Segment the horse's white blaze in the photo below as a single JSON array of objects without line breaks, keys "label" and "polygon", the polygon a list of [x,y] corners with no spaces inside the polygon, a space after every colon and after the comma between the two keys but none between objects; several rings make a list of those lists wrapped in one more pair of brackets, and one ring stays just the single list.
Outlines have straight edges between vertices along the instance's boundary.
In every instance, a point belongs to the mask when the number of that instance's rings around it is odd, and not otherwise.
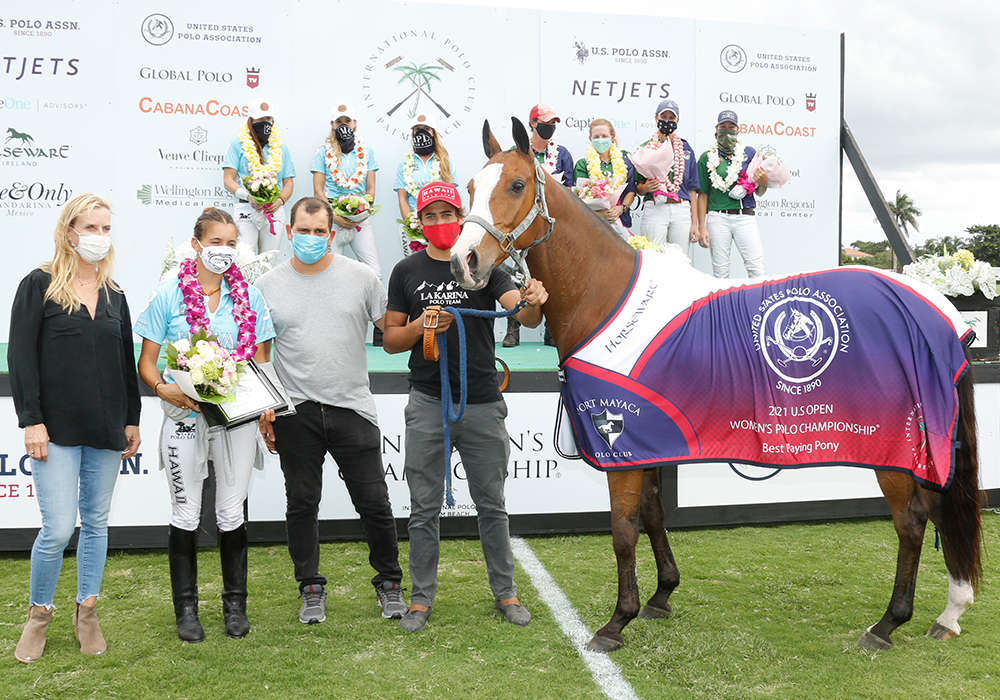
[{"label": "horse's white blaze", "polygon": [[974,601],[974,594],[971,584],[967,581],[955,579],[948,573],[948,602],[944,611],[937,619],[937,623],[960,635],[961,630],[958,619]]},{"label": "horse's white blaze", "polygon": [[[499,181],[503,167],[501,163],[493,163],[488,165],[473,177],[475,198],[471,205],[469,213],[480,217],[491,224],[494,223],[489,205],[492,193]],[[479,224],[468,222],[463,225],[461,234],[451,249],[452,261],[457,260],[460,264],[466,282],[472,282],[467,262],[469,253],[480,244],[487,231]]]}]

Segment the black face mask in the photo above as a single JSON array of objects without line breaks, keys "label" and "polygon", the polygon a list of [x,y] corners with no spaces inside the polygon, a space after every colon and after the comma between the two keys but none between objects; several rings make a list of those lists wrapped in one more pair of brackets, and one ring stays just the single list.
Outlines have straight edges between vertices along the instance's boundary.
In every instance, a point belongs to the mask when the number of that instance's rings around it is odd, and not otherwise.
[{"label": "black face mask", "polygon": [[539,137],[544,140],[550,140],[552,137],[556,128],[556,124],[550,124],[540,123],[535,126],[535,130]]},{"label": "black face mask", "polygon": [[666,136],[668,136],[677,130],[677,120],[657,120],[657,126],[660,133]]},{"label": "black face mask", "polygon": [[253,131],[258,141],[262,147],[268,143],[270,134],[272,129],[272,124],[266,120],[261,122],[257,122],[252,124]]},{"label": "black face mask", "polygon": [[412,142],[414,153],[421,156],[427,156],[433,153],[435,148],[435,140],[434,136],[424,129],[419,129],[412,134]]},{"label": "black face mask", "polygon": [[354,148],[355,144],[354,129],[346,124],[340,124],[335,131],[335,135],[342,152],[345,153],[350,153]]}]

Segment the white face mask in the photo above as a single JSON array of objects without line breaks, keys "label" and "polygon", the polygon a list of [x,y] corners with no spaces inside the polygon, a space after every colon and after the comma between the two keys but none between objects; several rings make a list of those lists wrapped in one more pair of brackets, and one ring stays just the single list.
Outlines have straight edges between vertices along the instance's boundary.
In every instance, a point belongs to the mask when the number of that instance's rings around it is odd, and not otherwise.
[{"label": "white face mask", "polygon": [[217,274],[222,274],[233,265],[237,257],[237,251],[233,248],[226,246],[208,246],[202,248],[200,256],[203,264],[208,271]]},{"label": "white face mask", "polygon": [[98,263],[106,257],[110,249],[112,243],[110,235],[91,234],[76,232],[79,239],[75,249],[79,256],[85,261],[92,264]]}]

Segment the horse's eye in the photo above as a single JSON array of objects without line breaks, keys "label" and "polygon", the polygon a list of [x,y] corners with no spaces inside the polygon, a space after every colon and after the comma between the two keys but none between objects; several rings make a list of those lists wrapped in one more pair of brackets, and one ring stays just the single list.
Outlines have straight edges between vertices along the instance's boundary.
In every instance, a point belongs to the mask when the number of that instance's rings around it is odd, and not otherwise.
[{"label": "horse's eye", "polygon": [[518,178],[513,181],[510,188],[513,193],[518,194],[522,193],[525,189],[525,180]]}]

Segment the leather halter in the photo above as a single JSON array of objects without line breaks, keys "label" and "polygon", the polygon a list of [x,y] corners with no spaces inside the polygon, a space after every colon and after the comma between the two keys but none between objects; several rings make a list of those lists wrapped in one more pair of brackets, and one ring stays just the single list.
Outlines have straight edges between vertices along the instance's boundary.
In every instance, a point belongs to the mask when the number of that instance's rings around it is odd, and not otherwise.
[{"label": "leather halter", "polygon": [[[522,273],[526,281],[532,279],[525,260],[530,249],[548,240],[554,229],[555,219],[549,215],[545,192],[545,171],[540,164],[535,163],[536,187],[535,200],[530,211],[514,229],[508,233],[501,232],[495,225],[476,215],[470,215],[466,217],[465,224],[472,223],[480,225],[497,241],[503,251],[515,262]],[[515,242],[532,224],[539,215],[548,223],[548,229],[544,236],[535,240],[523,249],[515,248]]]}]

